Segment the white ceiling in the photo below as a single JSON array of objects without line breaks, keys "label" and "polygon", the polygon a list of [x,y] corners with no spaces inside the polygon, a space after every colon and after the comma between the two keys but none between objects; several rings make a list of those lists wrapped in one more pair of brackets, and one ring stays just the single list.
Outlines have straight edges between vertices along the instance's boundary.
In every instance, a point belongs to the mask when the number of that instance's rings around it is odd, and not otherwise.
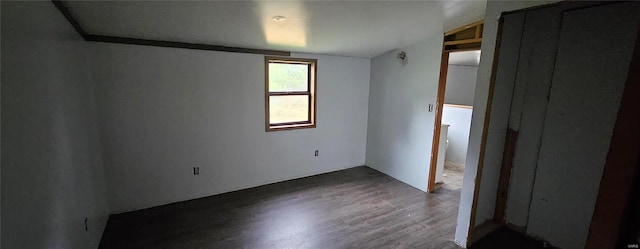
[{"label": "white ceiling", "polygon": [[480,57],[481,53],[479,49],[475,51],[454,52],[449,54],[449,64],[452,65],[479,66]]},{"label": "white ceiling", "polygon": [[[188,1],[184,2],[170,1],[68,1],[64,2],[88,34],[118,36],[228,46],[362,57],[371,58],[390,50],[403,47],[425,39],[430,36],[483,18],[485,9],[486,1],[463,0],[459,1],[246,1]],[[287,20],[279,22],[273,21],[272,16],[285,16]]]}]

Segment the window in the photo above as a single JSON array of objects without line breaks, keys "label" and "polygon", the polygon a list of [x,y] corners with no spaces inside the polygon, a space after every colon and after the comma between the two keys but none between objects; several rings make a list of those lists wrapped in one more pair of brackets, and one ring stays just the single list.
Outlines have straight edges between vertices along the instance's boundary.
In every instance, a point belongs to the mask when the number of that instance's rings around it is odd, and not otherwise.
[{"label": "window", "polygon": [[266,131],[271,131],[295,129],[308,128],[315,128],[316,124],[316,66],[317,60],[313,59],[304,59],[265,57],[265,89]]}]

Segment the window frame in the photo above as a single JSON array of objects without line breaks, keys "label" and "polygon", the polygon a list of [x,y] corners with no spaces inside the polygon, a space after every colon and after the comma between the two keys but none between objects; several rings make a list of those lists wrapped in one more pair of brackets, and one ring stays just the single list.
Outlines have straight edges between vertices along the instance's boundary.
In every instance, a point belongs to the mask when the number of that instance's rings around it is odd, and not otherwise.
[{"label": "window frame", "polygon": [[[275,131],[299,129],[315,128],[317,123],[316,115],[317,111],[317,59],[298,58],[265,56],[265,126],[267,132]],[[269,66],[271,63],[294,64],[308,65],[307,91],[277,91],[271,92],[269,89]],[[306,121],[302,121],[279,123],[272,124],[270,120],[270,96],[308,96],[308,112]]]}]

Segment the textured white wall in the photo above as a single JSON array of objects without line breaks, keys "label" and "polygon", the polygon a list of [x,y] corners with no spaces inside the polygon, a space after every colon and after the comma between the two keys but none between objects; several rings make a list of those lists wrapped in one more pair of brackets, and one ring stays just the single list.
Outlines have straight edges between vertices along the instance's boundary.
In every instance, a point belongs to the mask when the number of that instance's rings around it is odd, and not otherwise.
[{"label": "textured white wall", "polygon": [[429,169],[435,112],[428,112],[428,105],[435,103],[438,82],[442,44],[442,33],[432,38],[402,49],[407,54],[408,64],[402,65],[396,57],[400,50],[388,52],[373,59],[371,65],[371,76],[369,106],[369,120],[368,124],[366,165],[426,192]]},{"label": "textured white wall", "polygon": [[477,76],[478,66],[449,65],[448,68],[445,96],[445,103],[452,104],[471,105],[472,107],[475,91],[475,87]]},{"label": "textured white wall", "polygon": [[449,124],[447,139],[449,140],[449,145],[446,152],[446,160],[461,164],[465,163],[472,115],[473,109],[447,106],[445,105],[443,109],[442,123]]},{"label": "textured white wall", "polygon": [[[98,43],[93,45],[95,78],[98,83],[98,107],[100,112],[108,187],[113,214],[207,196],[249,187],[363,165],[365,156],[370,59],[302,54],[294,54],[293,57],[318,58],[318,76],[317,129],[265,132],[264,95],[264,57],[260,55],[200,51],[194,50]],[[200,167],[200,175],[194,177],[192,167]],[[314,157],[314,150],[319,150],[319,157]]]},{"label": "textured white wall", "polygon": [[[107,219],[108,209],[94,97],[94,90],[88,63],[88,49],[86,44],[51,2],[12,2],[2,1],[2,45],[2,197],[2,248],[10,249],[17,248],[97,248]],[[85,231],[84,217],[88,218],[88,231]]]}]

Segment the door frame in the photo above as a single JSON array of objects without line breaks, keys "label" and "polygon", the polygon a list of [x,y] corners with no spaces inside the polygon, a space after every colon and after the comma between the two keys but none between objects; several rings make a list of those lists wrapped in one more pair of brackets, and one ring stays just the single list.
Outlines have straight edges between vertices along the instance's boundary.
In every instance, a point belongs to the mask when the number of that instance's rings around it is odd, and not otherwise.
[{"label": "door frame", "polygon": [[[442,52],[438,87],[436,105],[435,109],[436,111],[434,123],[434,129],[431,154],[427,191],[431,193],[437,188],[435,182],[440,140],[442,116],[446,87],[446,83],[448,68],[449,55],[453,52],[472,51],[481,50],[482,32],[484,25],[484,21],[482,20],[452,30],[444,33],[443,40],[443,48]],[[468,36],[473,34],[473,37]]]}]

